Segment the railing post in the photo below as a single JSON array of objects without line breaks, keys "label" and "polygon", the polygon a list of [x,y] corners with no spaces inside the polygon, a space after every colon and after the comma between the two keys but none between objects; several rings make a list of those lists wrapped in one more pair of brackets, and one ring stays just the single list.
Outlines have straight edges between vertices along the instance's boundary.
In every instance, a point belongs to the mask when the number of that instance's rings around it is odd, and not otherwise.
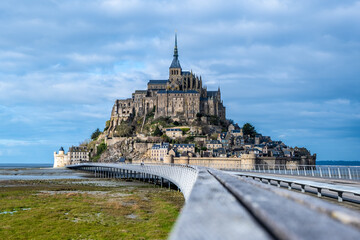
[{"label": "railing post", "polygon": [[350,168],[348,168],[349,175],[349,179],[352,180],[352,178]]},{"label": "railing post", "polygon": [[304,193],[305,193],[305,185],[301,184],[303,185],[299,185],[301,186],[301,192]]},{"label": "railing post", "polygon": [[317,188],[317,196],[320,197],[322,196],[321,190],[323,190],[321,188]]},{"label": "railing post", "polygon": [[343,192],[338,192],[338,202],[343,202]]},{"label": "railing post", "polygon": [[328,167],[329,178],[332,178],[331,174],[330,167]]},{"label": "railing post", "polygon": [[338,166],[338,171],[339,179],[341,179],[341,177],[340,168]]}]

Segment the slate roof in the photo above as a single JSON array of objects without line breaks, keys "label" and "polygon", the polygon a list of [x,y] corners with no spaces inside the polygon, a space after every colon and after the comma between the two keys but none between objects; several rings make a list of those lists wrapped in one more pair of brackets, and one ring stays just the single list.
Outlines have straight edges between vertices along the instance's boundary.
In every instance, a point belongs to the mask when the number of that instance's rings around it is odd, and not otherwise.
[{"label": "slate roof", "polygon": [[177,90],[169,91],[165,90],[161,90],[156,93],[160,94],[164,94],[169,93],[167,94],[181,93],[190,94],[194,94],[199,93],[195,90],[181,91]]},{"label": "slate roof", "polygon": [[152,149],[168,149],[169,147],[169,143],[162,143],[160,144],[154,144],[152,147]]},{"label": "slate roof", "polygon": [[71,147],[70,147],[68,151],[71,152],[86,152],[88,151],[86,146],[73,146]]},{"label": "slate roof", "polygon": [[167,84],[168,80],[149,80],[148,84]]},{"label": "slate roof", "polygon": [[211,140],[207,141],[207,144],[221,144],[221,142],[217,140]]},{"label": "slate roof", "polygon": [[213,97],[217,96],[217,93],[219,92],[215,91],[207,91],[207,95],[211,97]]},{"label": "slate roof", "polygon": [[194,147],[195,147],[195,144],[174,144],[173,146],[174,148],[181,147],[191,147],[189,148]]},{"label": "slate roof", "polygon": [[183,131],[181,129],[177,128],[173,129],[166,129],[166,131]]},{"label": "slate roof", "polygon": [[179,63],[178,57],[174,57],[172,62],[170,66],[170,68],[181,68],[180,61]]}]

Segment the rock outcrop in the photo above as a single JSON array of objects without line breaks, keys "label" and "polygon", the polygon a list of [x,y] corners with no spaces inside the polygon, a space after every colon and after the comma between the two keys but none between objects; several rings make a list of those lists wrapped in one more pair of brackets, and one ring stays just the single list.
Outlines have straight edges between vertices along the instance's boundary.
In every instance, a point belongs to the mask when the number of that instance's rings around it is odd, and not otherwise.
[{"label": "rock outcrop", "polygon": [[136,142],[136,140],[132,138],[119,138],[112,144],[108,144],[107,150],[100,156],[99,162],[116,162],[120,160],[120,158],[124,158],[128,161],[131,161],[133,159],[139,160],[144,159],[150,157],[150,152],[149,152],[153,144],[154,143],[148,143]]}]

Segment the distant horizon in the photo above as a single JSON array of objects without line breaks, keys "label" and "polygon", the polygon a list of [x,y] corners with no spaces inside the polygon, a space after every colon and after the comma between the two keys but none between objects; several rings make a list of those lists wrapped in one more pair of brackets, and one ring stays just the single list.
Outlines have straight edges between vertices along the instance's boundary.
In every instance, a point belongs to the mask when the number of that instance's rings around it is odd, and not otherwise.
[{"label": "distant horizon", "polygon": [[[9,165],[53,165],[53,162],[49,163],[50,162],[30,162],[32,163],[26,162],[11,162],[13,163],[7,162],[0,162],[0,166]],[[321,162],[359,162],[360,165],[360,160],[317,160],[316,163]]]}]

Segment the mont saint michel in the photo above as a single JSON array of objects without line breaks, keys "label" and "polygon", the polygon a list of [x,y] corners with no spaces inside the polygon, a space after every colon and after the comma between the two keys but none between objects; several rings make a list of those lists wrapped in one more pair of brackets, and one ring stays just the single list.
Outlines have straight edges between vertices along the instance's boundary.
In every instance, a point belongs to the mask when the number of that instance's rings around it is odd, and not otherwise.
[{"label": "mont saint michel", "polygon": [[317,240],[360,239],[360,96],[360,0],[333,1],[245,0],[176,1],[152,0],[37,0],[2,0],[0,4],[0,61],[0,240],[63,240],[67,239],[142,240],[164,239],[175,240],[255,240],[286,239]]},{"label": "mont saint michel", "polygon": [[246,123],[241,126],[230,119],[226,119],[226,108],[222,100],[220,87],[215,90],[208,90],[204,84],[201,76],[196,73],[183,69],[180,62],[177,36],[176,34],[172,60],[169,67],[167,79],[150,79],[145,90],[135,90],[128,99],[116,99],[111,112],[110,118],[106,123],[103,132],[98,129],[92,134],[90,141],[85,141],[79,146],[71,146],[67,153],[62,147],[59,152],[54,152],[54,167],[61,167],[71,164],[87,161],[98,162],[124,162],[137,163],[142,162],[171,163],[213,166],[220,164],[228,164],[241,165],[247,168],[265,164],[270,166],[283,165],[290,167],[295,167],[299,165],[315,165],[316,154],[312,155],[306,148],[288,146],[280,140],[274,140],[269,136],[264,136],[256,130],[252,124]]},{"label": "mont saint michel", "polygon": [[177,36],[175,36],[175,43],[173,59],[169,68],[169,78],[165,80],[149,80],[146,90],[137,90],[133,93],[131,98],[116,101],[112,110],[108,133],[111,134],[122,121],[126,121],[135,117],[141,117],[151,112],[154,114],[154,118],[165,117],[169,117],[175,121],[186,123],[194,122],[199,115],[205,116],[207,115],[214,116],[225,122],[226,118],[225,109],[222,102],[220,88],[216,91],[208,91],[206,87],[203,87],[202,78],[191,71],[184,71],[181,66],[179,59],[177,43]]}]

